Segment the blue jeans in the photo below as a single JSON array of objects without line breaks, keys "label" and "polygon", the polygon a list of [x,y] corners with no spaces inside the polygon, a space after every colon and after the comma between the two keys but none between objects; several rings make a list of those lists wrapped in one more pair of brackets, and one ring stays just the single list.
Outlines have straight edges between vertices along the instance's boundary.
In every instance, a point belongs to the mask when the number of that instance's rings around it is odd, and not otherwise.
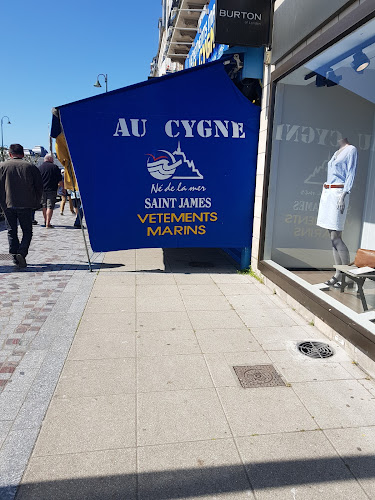
[{"label": "blue jeans", "polygon": [[[27,256],[32,237],[32,216],[33,210],[26,208],[6,208],[4,212],[6,225],[8,230],[9,254],[20,254],[25,258]],[[23,234],[21,242],[19,241],[18,234],[18,221],[19,223]]]}]

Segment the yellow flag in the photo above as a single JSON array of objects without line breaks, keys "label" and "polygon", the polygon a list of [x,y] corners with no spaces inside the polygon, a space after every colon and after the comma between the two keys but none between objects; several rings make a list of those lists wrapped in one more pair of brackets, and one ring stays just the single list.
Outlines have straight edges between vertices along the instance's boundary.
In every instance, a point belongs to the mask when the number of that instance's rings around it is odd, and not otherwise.
[{"label": "yellow flag", "polygon": [[65,189],[78,190],[78,186],[74,172],[68,148],[66,140],[64,134],[60,133],[57,137],[55,147],[57,156],[64,168],[64,185]]}]

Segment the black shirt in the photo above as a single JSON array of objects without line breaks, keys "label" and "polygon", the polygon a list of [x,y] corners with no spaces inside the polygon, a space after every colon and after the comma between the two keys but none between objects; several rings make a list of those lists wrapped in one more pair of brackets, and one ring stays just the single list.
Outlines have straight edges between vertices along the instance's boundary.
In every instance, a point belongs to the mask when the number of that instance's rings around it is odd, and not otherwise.
[{"label": "black shirt", "polygon": [[62,179],[61,173],[59,168],[54,164],[50,162],[44,162],[38,167],[42,177],[43,183],[43,191],[56,191],[57,193],[58,184]]}]

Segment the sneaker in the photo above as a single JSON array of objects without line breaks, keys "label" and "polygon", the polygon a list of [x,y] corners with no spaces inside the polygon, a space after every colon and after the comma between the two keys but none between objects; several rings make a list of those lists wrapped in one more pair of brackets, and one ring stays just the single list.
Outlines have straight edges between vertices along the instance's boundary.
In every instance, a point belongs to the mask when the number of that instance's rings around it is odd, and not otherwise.
[{"label": "sneaker", "polygon": [[18,263],[18,261],[15,254],[12,255],[13,262],[16,266],[20,265]]},{"label": "sneaker", "polygon": [[38,225],[38,221],[34,220],[32,222],[33,225]]},{"label": "sneaker", "polygon": [[51,224],[47,226],[45,227],[47,228],[53,228],[55,227]]},{"label": "sneaker", "polygon": [[20,254],[16,254],[15,258],[16,258],[18,265],[21,268],[25,268],[27,265],[25,258],[25,257]]}]

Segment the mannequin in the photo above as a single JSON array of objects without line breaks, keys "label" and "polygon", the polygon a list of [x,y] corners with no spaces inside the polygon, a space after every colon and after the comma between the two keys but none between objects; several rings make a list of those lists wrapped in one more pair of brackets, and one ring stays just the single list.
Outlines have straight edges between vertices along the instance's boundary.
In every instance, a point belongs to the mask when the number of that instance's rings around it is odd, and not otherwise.
[{"label": "mannequin", "polygon": [[[334,154],[328,164],[327,177],[327,181],[323,186],[318,215],[317,225],[323,228],[328,229],[332,244],[334,263],[337,265],[348,265],[350,262],[350,256],[349,251],[342,239],[342,232],[344,228],[347,212],[349,200],[349,195],[354,181],[357,165],[357,149],[349,143],[347,138],[338,141],[339,149]],[[333,277],[324,283],[335,288],[341,288],[340,271],[337,270]]]}]

